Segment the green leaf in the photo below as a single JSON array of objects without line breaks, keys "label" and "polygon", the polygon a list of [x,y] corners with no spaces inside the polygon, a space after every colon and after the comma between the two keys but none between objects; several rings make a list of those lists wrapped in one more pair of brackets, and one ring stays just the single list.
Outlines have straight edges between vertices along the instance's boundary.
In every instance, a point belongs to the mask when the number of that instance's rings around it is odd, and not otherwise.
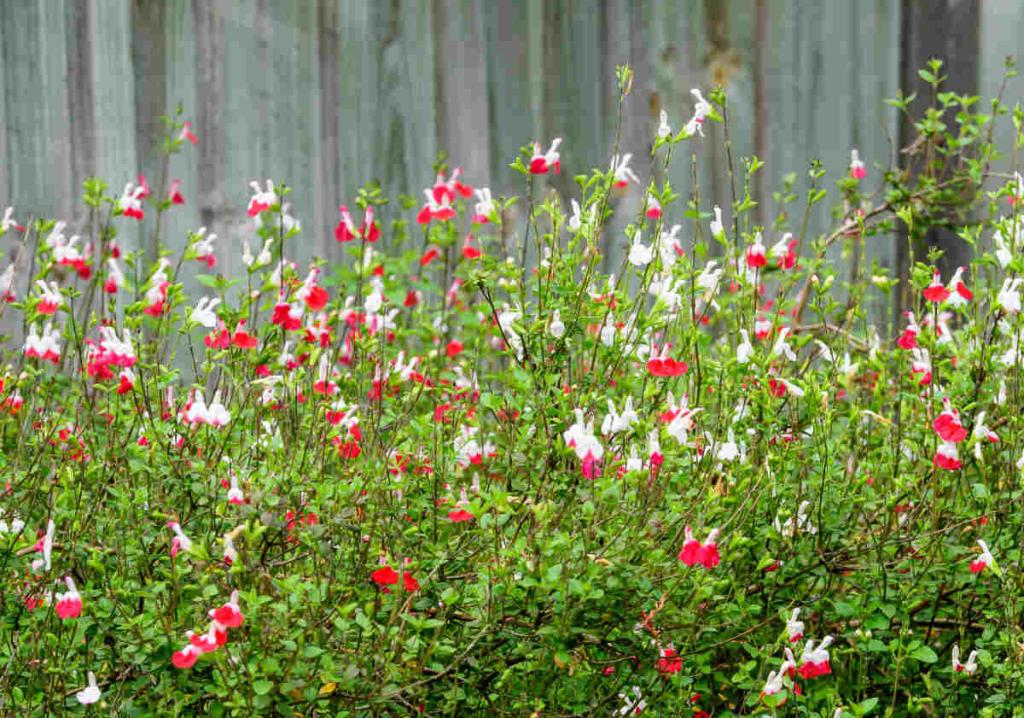
[{"label": "green leaf", "polygon": [[273,688],[274,684],[270,681],[264,679],[260,679],[253,682],[253,689],[256,695],[267,695]]},{"label": "green leaf", "polygon": [[908,654],[913,658],[924,663],[933,664],[939,659],[935,651],[926,645],[920,645]]}]

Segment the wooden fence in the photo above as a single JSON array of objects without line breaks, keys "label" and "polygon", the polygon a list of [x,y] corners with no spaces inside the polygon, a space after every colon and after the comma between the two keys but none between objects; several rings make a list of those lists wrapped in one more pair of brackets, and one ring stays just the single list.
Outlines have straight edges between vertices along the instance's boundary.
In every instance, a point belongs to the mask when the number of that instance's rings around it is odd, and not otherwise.
[{"label": "wooden fence", "polygon": [[[689,88],[727,87],[735,155],[757,154],[767,162],[758,185],[763,220],[773,217],[772,191],[788,171],[803,173],[814,156],[832,173],[843,172],[855,145],[872,170],[889,162],[899,143],[898,116],[882,102],[900,86],[908,0],[297,0],[3,0],[0,28],[0,205],[14,204],[20,218],[38,214],[76,221],[82,179],[95,173],[117,190],[141,171],[156,177],[159,116],[181,101],[201,140],[175,160],[171,174],[181,178],[187,206],[173,213],[167,239],[180,244],[189,228],[211,225],[223,240],[222,267],[238,267],[239,237],[250,229],[244,213],[251,179],[272,177],[294,186],[293,211],[304,224],[302,244],[306,256],[339,257],[331,235],[337,206],[374,178],[391,194],[416,194],[432,180],[432,166],[442,148],[474,185],[490,185],[497,193],[522,191],[508,167],[519,147],[533,140],[564,136],[562,191],[572,194],[571,174],[606,162],[614,131],[614,67],[628,61],[637,74],[621,125],[622,149],[633,153],[641,176],[649,174],[649,145],[661,108],[677,127],[693,112]],[[994,91],[1005,55],[1021,55],[1023,5],[1013,0],[936,0],[923,13],[963,11],[977,23],[978,57],[951,59],[975,64],[980,92]],[[703,197],[727,207],[721,172],[721,144],[711,139],[696,144]],[[689,157],[680,155],[669,174],[675,189],[685,193],[691,185]],[[873,255],[887,265],[893,261],[892,247],[876,247]]]}]

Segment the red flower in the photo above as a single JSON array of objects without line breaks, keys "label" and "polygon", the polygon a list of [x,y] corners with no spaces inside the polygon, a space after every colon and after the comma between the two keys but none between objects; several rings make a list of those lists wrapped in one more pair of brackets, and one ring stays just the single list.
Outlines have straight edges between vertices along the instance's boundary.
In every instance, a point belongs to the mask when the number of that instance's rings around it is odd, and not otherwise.
[{"label": "red flower", "polygon": [[415,579],[409,571],[403,571],[403,585],[406,591],[412,593],[419,591],[420,586],[419,582]]},{"label": "red flower", "polygon": [[379,586],[385,586],[398,584],[399,578],[399,574],[392,568],[386,564],[374,571],[371,575],[372,580]]},{"label": "red flower", "polygon": [[464,345],[457,340],[453,340],[448,343],[446,349],[446,353],[449,358],[454,358],[464,350]]},{"label": "red flower", "polygon": [[327,291],[318,285],[315,285],[310,288],[308,293],[305,298],[306,305],[312,312],[317,312],[323,309],[329,300],[329,295]]},{"label": "red flower", "polygon": [[657,668],[660,673],[665,674],[673,674],[679,672],[682,667],[682,661],[681,657],[677,655],[676,651],[673,646],[669,646],[660,650],[660,656],[657,662]]}]

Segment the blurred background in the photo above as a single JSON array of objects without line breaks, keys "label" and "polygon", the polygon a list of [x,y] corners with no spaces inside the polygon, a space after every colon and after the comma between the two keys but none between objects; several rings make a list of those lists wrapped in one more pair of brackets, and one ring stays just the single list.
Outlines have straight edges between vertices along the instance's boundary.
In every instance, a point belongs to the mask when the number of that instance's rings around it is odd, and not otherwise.
[{"label": "blurred background", "polygon": [[[676,130],[692,115],[691,89],[723,84],[728,92],[731,136],[735,157],[756,153],[767,162],[754,189],[764,200],[758,210],[765,224],[775,215],[771,195],[788,171],[804,176],[811,158],[820,158],[833,179],[847,170],[850,147],[858,147],[874,183],[908,137],[895,110],[883,103],[900,89],[921,90],[917,70],[931,56],[946,59],[951,89],[991,94],[998,89],[1006,56],[1020,57],[1024,48],[1024,3],[1012,0],[296,0],[0,0],[0,206],[15,205],[19,221],[41,215],[81,222],[80,189],[85,176],[100,175],[116,194],[141,171],[156,183],[162,115],[181,102],[200,140],[172,161],[171,177],[180,177],[187,204],[169,213],[168,244],[184,244],[186,231],[206,224],[220,234],[223,271],[239,267],[239,236],[251,230],[245,214],[251,179],[269,178],[294,186],[292,212],[303,222],[302,253],[330,258],[341,256],[331,234],[339,203],[352,200],[358,187],[376,178],[389,194],[419,194],[433,179],[432,167],[442,149],[473,186],[490,185],[497,195],[524,191],[508,166],[524,143],[563,136],[563,173],[555,189],[578,197],[571,175],[607,163],[616,130],[614,66],[628,61],[636,75],[622,118],[621,143],[643,180],[650,176],[650,144],[662,108]],[[727,207],[720,125],[694,143],[702,198]],[[689,147],[676,156],[669,177],[683,195],[692,186]],[[871,255],[887,266],[895,261],[895,246],[874,246]],[[830,201],[813,217],[813,228],[826,225]],[[1012,105],[1024,87],[1017,78],[1005,94]],[[606,251],[614,257],[626,243],[620,235]],[[679,206],[668,217],[682,220]]]}]

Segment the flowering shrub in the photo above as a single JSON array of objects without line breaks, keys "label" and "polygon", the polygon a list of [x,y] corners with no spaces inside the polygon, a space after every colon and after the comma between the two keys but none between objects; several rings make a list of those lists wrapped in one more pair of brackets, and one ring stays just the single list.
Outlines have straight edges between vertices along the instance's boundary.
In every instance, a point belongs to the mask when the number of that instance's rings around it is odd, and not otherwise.
[{"label": "flowering shrub", "polygon": [[[1021,289],[1024,180],[992,172],[991,126],[1007,109],[941,91],[938,64],[925,72],[935,91],[903,171],[858,154],[831,191],[818,163],[770,199],[749,194],[757,158],[721,168],[734,197],[729,207],[707,207],[697,185],[685,199],[663,182],[638,177],[617,146],[609,169],[578,175],[572,206],[542,188],[563,166],[558,138],[524,148],[512,165],[524,177],[523,223],[511,221],[512,203],[442,165],[422,204],[368,187],[342,205],[334,236],[346,261],[298,266],[290,259],[305,230],[287,211],[289,186],[253,183],[241,278],[217,275],[217,248],[228,243],[200,227],[182,252],[151,257],[122,238],[140,222],[159,244],[162,215],[189,201],[189,188],[174,180],[153,189],[142,176],[113,196],[99,179],[85,183],[89,220],[76,235],[62,222],[37,220],[20,227],[8,210],[1,228],[15,259],[0,279],[3,317],[19,336],[4,347],[0,537],[3,579],[0,695],[12,715],[46,715],[93,710],[122,714],[297,715],[1012,715],[1022,703],[1021,566]],[[660,169],[680,153],[704,153],[706,125],[729,120],[723,92],[713,90],[678,132],[664,113],[651,150]],[[943,276],[920,240],[939,225],[955,227],[977,250],[974,264]],[[887,241],[902,226],[915,262],[907,284],[861,259],[866,243]],[[186,122],[168,118],[167,163],[201,140]],[[833,196],[835,227],[814,237],[807,230],[813,206]],[[901,295],[910,298],[896,330],[867,308]],[[602,249],[618,244],[624,258],[612,276],[601,273]],[[773,224],[756,227],[751,211],[758,202],[772,206]],[[837,265],[825,256],[832,245],[845,246],[849,259]],[[186,273],[205,287],[198,297],[185,296]],[[628,194],[641,199],[635,217],[621,217]],[[616,76],[625,102],[631,74],[623,67]],[[1017,156],[1024,114],[1014,110]]]}]

